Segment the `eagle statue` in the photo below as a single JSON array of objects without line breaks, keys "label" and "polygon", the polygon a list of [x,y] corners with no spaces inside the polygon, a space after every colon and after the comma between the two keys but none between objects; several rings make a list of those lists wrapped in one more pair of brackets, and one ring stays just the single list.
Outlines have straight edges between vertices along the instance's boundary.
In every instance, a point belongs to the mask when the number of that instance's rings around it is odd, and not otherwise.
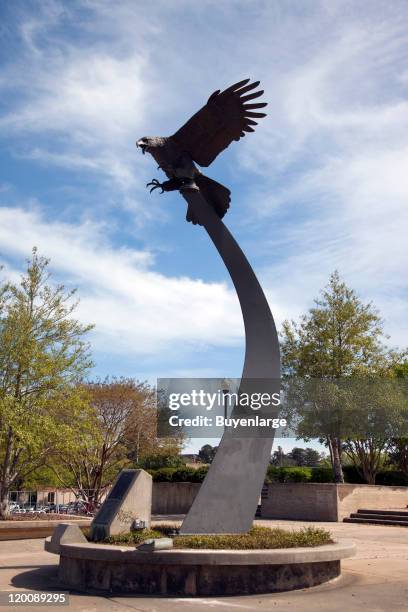
[{"label": "eagle statue", "polygon": [[[263,118],[267,114],[254,110],[267,106],[265,102],[249,102],[263,94],[263,90],[251,91],[258,87],[259,81],[249,83],[250,79],[245,79],[229,87],[223,91],[217,90],[209,98],[206,104],[183,125],[176,133],[168,137],[144,137],[137,140],[136,146],[141,148],[143,153],[149,152],[169,179],[161,183],[156,178],[147,184],[151,193],[154,189],[161,188],[161,193],[174,190],[187,191],[200,191],[206,200],[214,209],[221,219],[229,209],[231,193],[229,189],[201,173],[197,166],[208,167],[220,153],[230,145],[232,141],[237,141],[249,132],[254,132],[253,126],[257,125],[256,119]],[[190,205],[185,218],[194,224],[199,223]]]}]

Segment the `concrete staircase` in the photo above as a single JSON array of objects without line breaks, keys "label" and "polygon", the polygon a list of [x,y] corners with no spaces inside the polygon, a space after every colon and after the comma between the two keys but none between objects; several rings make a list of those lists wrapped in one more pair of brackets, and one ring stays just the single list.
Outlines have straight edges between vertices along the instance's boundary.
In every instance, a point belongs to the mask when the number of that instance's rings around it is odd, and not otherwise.
[{"label": "concrete staircase", "polygon": [[349,523],[373,524],[384,525],[403,526],[408,527],[408,511],[402,510],[383,510],[359,509],[356,513],[352,513],[349,518],[344,518],[343,521]]},{"label": "concrete staircase", "polygon": [[261,511],[262,499],[265,499],[268,495],[268,489],[267,485],[263,485],[261,492],[261,500],[260,498],[261,503],[259,504],[258,504],[255,515],[255,518],[260,518],[261,516]]}]

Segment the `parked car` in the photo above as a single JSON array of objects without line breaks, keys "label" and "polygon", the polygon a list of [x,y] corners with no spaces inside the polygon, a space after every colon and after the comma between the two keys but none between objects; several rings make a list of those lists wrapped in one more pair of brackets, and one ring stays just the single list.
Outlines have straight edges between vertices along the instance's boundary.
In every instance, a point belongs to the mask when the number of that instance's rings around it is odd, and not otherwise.
[{"label": "parked car", "polygon": [[92,516],[97,512],[101,505],[100,503],[89,502],[82,499],[75,502],[74,507],[74,512],[81,515]]},{"label": "parked car", "polygon": [[35,504],[30,503],[27,503],[23,504],[23,509],[27,512],[34,512],[35,510]]}]

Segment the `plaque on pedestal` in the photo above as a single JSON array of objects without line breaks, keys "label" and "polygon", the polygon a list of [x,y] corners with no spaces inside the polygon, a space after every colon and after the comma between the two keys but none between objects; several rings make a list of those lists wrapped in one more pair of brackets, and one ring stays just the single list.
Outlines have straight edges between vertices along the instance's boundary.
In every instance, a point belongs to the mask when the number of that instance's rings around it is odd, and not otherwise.
[{"label": "plaque on pedestal", "polygon": [[152,495],[152,476],[141,469],[129,469],[121,471],[111,490],[91,524],[91,539],[95,541],[102,540],[112,535],[128,532],[133,528],[150,528]]}]

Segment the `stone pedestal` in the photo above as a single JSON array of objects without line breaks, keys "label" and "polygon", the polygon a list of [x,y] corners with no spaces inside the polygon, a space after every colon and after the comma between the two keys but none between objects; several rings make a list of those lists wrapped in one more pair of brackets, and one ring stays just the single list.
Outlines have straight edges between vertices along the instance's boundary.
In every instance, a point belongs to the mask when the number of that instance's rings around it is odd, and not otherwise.
[{"label": "stone pedestal", "polygon": [[152,497],[152,476],[142,469],[134,470],[121,470],[110,492],[91,524],[91,539],[95,541],[102,540],[112,535],[128,532],[133,528],[142,527],[150,528]]}]

